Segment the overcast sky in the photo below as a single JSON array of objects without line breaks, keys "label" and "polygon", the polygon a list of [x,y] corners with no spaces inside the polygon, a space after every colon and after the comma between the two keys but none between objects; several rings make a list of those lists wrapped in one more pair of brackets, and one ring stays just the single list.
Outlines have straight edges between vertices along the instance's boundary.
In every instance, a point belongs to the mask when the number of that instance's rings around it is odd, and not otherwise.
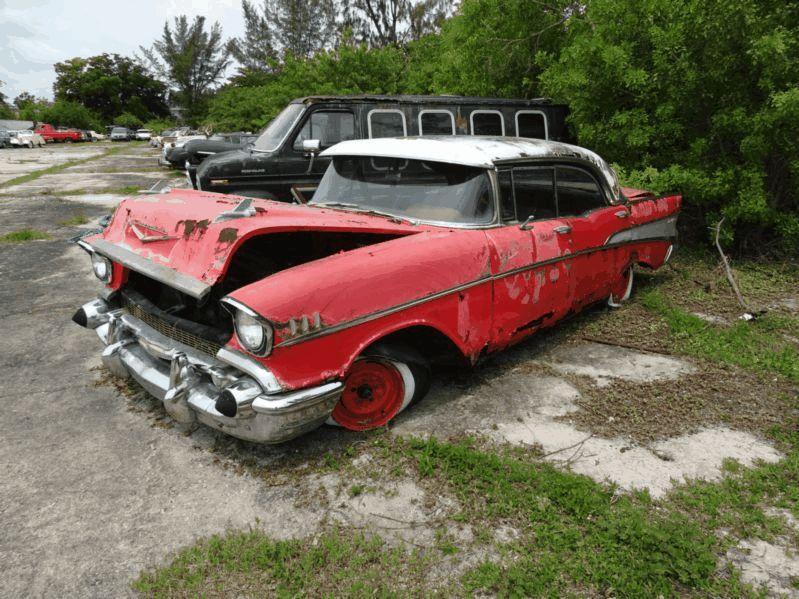
[{"label": "overcast sky", "polygon": [[37,96],[52,98],[52,87],[55,76],[52,64],[75,57],[85,57],[105,53],[132,55],[140,45],[149,46],[160,34],[165,20],[181,14],[206,16],[208,21],[220,21],[225,38],[240,36],[243,31],[243,19],[239,0],[0,0],[0,78],[4,83],[2,90],[10,102],[22,91],[28,91]]}]

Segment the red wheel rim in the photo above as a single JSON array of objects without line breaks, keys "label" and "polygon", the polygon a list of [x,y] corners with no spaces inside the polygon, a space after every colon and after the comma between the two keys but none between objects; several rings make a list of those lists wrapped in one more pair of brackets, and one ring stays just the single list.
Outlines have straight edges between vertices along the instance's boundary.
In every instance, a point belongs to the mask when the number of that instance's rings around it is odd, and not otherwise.
[{"label": "red wheel rim", "polygon": [[390,362],[372,359],[363,359],[355,362],[346,378],[344,391],[332,414],[333,419],[342,426],[351,430],[365,430],[385,425],[400,411],[404,397],[404,383],[401,373]]},{"label": "red wheel rim", "polygon": [[624,301],[626,295],[629,287],[630,279],[632,275],[632,269],[628,268],[613,284],[611,292],[611,302],[618,303]]}]

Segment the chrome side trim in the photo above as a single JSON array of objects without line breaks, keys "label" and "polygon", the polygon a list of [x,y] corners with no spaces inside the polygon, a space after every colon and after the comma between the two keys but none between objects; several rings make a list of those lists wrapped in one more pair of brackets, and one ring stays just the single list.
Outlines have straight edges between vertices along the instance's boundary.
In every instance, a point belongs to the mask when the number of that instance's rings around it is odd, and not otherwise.
[{"label": "chrome side trim", "polygon": [[211,286],[191,276],[178,272],[171,268],[156,263],[137,254],[131,250],[109,242],[100,238],[90,246],[93,250],[131,269],[163,283],[197,299],[201,299],[210,292]]},{"label": "chrome side trim", "polygon": [[243,353],[223,347],[217,353],[216,358],[220,361],[235,367],[249,375],[258,382],[266,394],[273,394],[281,392],[283,388],[273,373],[263,365]]},{"label": "chrome side trim", "polygon": [[[575,258],[579,256],[595,252],[608,250],[621,246],[642,241],[669,241],[674,239],[676,235],[676,216],[660,220],[674,219],[674,235],[658,236],[653,235],[637,236],[627,240],[610,243],[610,239],[604,245],[589,248],[566,255],[525,265],[497,274],[481,277],[473,281],[440,291],[436,293],[369,314],[325,328],[279,342],[274,347],[285,347],[353,327],[397,312],[412,307],[476,286],[488,281],[494,281],[525,272]],[[645,226],[641,225],[626,230],[621,233]],[[661,221],[653,221],[645,224],[654,224]],[[611,239],[616,239],[617,233]]]},{"label": "chrome side trim", "polygon": [[634,226],[616,233],[608,238],[606,245],[618,244],[628,242],[636,242],[644,240],[676,237],[677,233],[676,225],[677,221],[677,215],[671,215],[671,216]]},{"label": "chrome side trim", "polygon": [[341,330],[362,324],[397,312],[404,309],[412,307],[461,291],[477,286],[492,279],[492,276],[487,275],[473,281],[451,288],[420,298],[344,322],[283,341],[274,347],[281,347],[290,346],[303,341],[337,332]]}]

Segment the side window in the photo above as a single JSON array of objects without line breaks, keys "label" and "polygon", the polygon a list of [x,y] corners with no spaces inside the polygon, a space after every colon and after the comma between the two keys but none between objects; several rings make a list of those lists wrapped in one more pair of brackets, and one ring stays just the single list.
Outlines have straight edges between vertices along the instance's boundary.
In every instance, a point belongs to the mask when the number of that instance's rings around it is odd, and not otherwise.
[{"label": "side window", "polygon": [[494,110],[475,110],[470,115],[472,135],[486,135],[503,136],[505,135],[503,118],[501,112]]},{"label": "side window", "polygon": [[559,216],[578,216],[606,205],[602,192],[596,180],[586,171],[573,167],[557,166],[557,192]]},{"label": "side window", "polygon": [[407,135],[407,128],[403,111],[392,109],[374,109],[368,113],[368,130],[370,138],[401,137]]},{"label": "side window", "polygon": [[341,141],[355,139],[355,132],[354,115],[349,112],[335,111],[315,111],[310,116],[295,139],[293,145],[294,150],[301,150],[303,141],[308,140],[318,139],[322,148],[327,148]]},{"label": "side window", "polygon": [[511,170],[498,172],[498,177],[500,196],[500,203],[501,217],[503,221],[512,221],[516,220],[515,204],[513,194],[513,180]]},{"label": "side window", "polygon": [[542,139],[548,139],[548,131],[546,117],[542,112],[536,111],[518,111],[515,116],[516,124],[516,135],[520,137]]},{"label": "side window", "polygon": [[420,135],[455,135],[455,120],[454,116],[450,111],[444,110],[422,110],[419,114],[419,129]]},{"label": "side window", "polygon": [[519,168],[513,169],[513,185],[516,208],[516,216],[520,223],[532,216],[535,220],[554,218],[557,216],[554,187],[554,167],[534,167],[532,168]]}]

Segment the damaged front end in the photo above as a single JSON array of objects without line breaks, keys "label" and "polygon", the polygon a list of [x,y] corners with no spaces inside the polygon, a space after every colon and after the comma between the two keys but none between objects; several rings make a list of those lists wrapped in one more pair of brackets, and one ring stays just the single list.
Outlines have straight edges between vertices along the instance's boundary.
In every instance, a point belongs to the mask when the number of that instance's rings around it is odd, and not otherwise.
[{"label": "damaged front end", "polygon": [[284,391],[275,377],[266,367],[240,352],[222,347],[213,356],[164,334],[134,314],[130,304],[120,308],[115,295],[108,300],[98,298],[85,304],[72,318],[75,323],[94,330],[105,346],[102,355],[103,364],[115,375],[124,378],[132,377],[148,392],[162,401],[166,410],[178,423],[191,424],[197,421],[241,439],[263,443],[278,443],[298,436],[321,425],[329,416],[341,393],[342,382],[333,382],[297,391]]},{"label": "damaged front end", "polygon": [[[165,409],[178,422],[188,424],[199,422],[239,438],[260,443],[280,443],[320,426],[330,417],[344,386],[329,375],[301,383],[282,380],[267,366],[273,335],[271,325],[228,296],[236,290],[278,272],[337,253],[392,238],[400,232],[377,230],[362,224],[363,230],[351,231],[339,221],[329,226],[317,212],[260,202],[255,207],[250,200],[175,189],[168,193],[123,201],[106,230],[76,241],[90,256],[95,275],[105,286],[99,298],[86,303],[73,315],[74,322],[95,332],[105,345],[101,360],[114,375],[133,379],[164,404]],[[257,335],[259,322],[263,327],[263,344]]]}]

